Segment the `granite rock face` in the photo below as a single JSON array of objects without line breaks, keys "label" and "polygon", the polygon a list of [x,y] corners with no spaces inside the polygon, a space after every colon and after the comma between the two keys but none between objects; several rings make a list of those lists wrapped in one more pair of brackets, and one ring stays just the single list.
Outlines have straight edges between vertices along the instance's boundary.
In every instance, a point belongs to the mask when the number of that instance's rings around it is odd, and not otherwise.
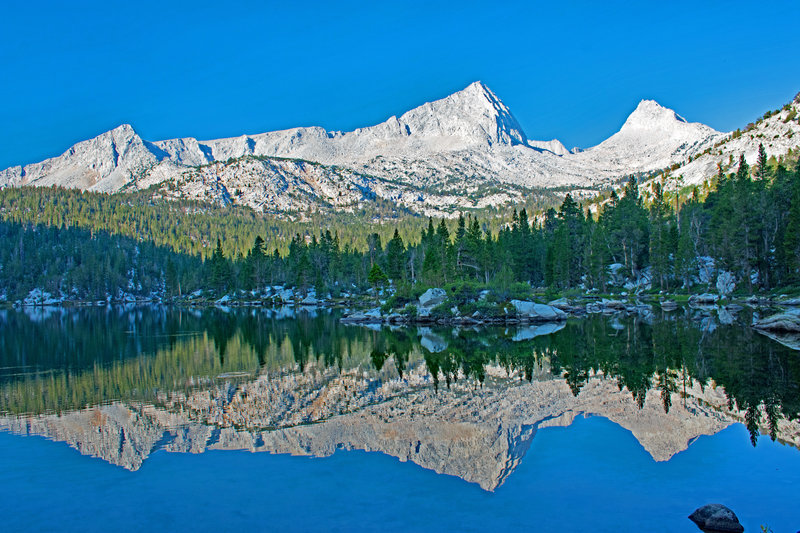
[{"label": "granite rock face", "polygon": [[523,300],[512,300],[511,303],[519,315],[532,320],[545,322],[552,321],[559,321],[566,320],[567,314],[559,308],[549,305],[541,304]]},{"label": "granite rock face", "polygon": [[431,308],[441,304],[446,300],[447,294],[445,290],[440,288],[430,288],[423,293],[418,299],[420,307]]},{"label": "granite rock face", "polygon": [[45,161],[0,171],[0,186],[53,185],[110,192],[146,189],[155,185],[160,195],[246,205],[258,210],[281,213],[310,207],[314,209],[356,210],[362,203],[381,198],[423,213],[450,213],[462,207],[483,207],[523,200],[532,188],[572,187],[574,195],[587,194],[623,175],[663,168],[704,150],[724,135],[702,124],[692,124],[652,101],[642,101],[617,134],[595,147],[574,153],[557,140],[530,141],[509,108],[484,83],[476,82],[462,90],[372,126],[344,132],[307,127],[206,141],[184,138],[145,142],[127,124],[76,145],[60,156]]}]

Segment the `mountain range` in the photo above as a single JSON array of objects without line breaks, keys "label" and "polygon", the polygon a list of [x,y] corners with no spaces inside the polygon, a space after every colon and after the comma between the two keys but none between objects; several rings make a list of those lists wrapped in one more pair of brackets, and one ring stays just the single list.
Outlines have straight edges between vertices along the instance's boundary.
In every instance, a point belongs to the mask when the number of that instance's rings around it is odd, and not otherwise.
[{"label": "mountain range", "polygon": [[[126,124],[75,145],[56,158],[0,171],[0,186],[59,186],[112,193],[152,188],[154,196],[204,199],[222,203],[247,205],[261,211],[279,213],[323,209],[353,211],[374,200],[385,200],[412,211],[432,214],[518,202],[540,189],[570,190],[586,196],[631,174],[644,175],[687,163],[699,155],[708,156],[732,136],[699,123],[692,123],[652,100],[642,100],[616,133],[593,148],[568,150],[559,140],[540,141],[529,139],[509,108],[484,84],[477,81],[457,93],[423,105],[376,125],[348,132],[328,131],[319,127],[305,127],[201,142],[191,137],[151,142],[142,139],[131,126]],[[787,122],[786,132],[769,134],[789,138],[779,146],[783,153],[799,143],[788,133],[800,129],[795,122]],[[699,181],[715,166],[707,156],[706,164],[686,169],[692,181]],[[743,142],[732,151],[755,153],[755,149]]]}]

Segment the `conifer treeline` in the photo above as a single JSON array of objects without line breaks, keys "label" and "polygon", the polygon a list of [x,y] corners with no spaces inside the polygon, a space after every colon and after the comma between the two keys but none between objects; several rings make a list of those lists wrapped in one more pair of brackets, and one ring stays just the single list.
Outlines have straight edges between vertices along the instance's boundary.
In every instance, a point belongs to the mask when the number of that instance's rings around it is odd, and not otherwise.
[{"label": "conifer treeline", "polygon": [[641,279],[646,275],[653,289],[666,291],[689,290],[698,278],[701,257],[712,257],[718,267],[732,273],[742,291],[765,290],[800,282],[800,165],[793,163],[791,171],[782,164],[769,165],[762,146],[758,164],[751,170],[742,157],[735,174],[718,174],[715,188],[702,202],[695,188],[687,199],[666,194],[659,182],[653,185],[652,201],[646,206],[635,179],[631,178],[619,196],[614,192],[597,217],[590,215],[567,194],[559,209],[549,209],[538,221],[531,222],[525,209],[514,213],[511,222],[494,233],[475,216],[459,217],[454,227],[430,219],[416,242],[408,243],[396,232],[384,247],[378,234],[369,235],[365,254],[343,252],[328,231],[306,243],[296,235],[286,257],[264,254],[257,242],[241,266],[239,283],[246,288],[260,287],[266,278],[306,288],[313,285],[324,290],[339,283],[364,285],[372,265],[376,264],[397,285],[439,286],[467,281],[499,285],[522,282],[562,289],[580,286],[606,291],[611,280],[610,264],[619,264],[616,278]]},{"label": "conifer treeline", "polygon": [[[56,187],[22,187],[0,189],[0,220],[11,222],[61,228],[81,228],[93,232],[102,231],[168,247],[179,253],[208,257],[214,252],[216,241],[220,240],[226,257],[236,258],[247,253],[257,235],[262,236],[268,249],[278,248],[283,255],[287,252],[289,243],[296,233],[307,234],[318,231],[320,227],[329,228],[338,234],[342,244],[355,248],[363,247],[369,233],[376,231],[385,238],[390,238],[393,226],[370,224],[370,220],[395,220],[381,211],[369,210],[353,213],[324,214],[320,213],[288,213],[285,217],[267,216],[245,207],[235,206],[221,206],[197,200],[175,200],[153,199],[151,191],[109,194]],[[418,217],[404,216],[398,230],[405,239],[417,234],[426,221]]]},{"label": "conifer treeline", "polygon": [[[698,274],[698,256],[708,256],[737,279],[739,288],[747,292],[800,283],[800,165],[769,164],[762,146],[757,165],[751,170],[742,158],[734,174],[718,173],[714,189],[702,202],[696,190],[686,199],[666,194],[658,182],[652,187],[652,201],[646,206],[635,179],[631,179],[618,196],[615,192],[594,217],[567,194],[559,209],[550,209],[532,221],[523,208],[496,232],[492,221],[469,215],[453,221],[427,219],[427,226],[413,231],[419,220],[402,225],[387,240],[385,227],[359,223],[322,230],[316,234],[296,231],[286,246],[276,244],[275,228],[285,237],[293,223],[275,221],[273,227],[247,210],[217,212],[180,205],[144,205],[134,202],[123,208],[102,194],[99,206],[83,199],[81,194],[49,189],[36,192],[13,190],[0,192],[0,212],[5,222],[0,226],[1,252],[0,288],[17,297],[36,286],[61,294],[103,297],[123,291],[133,293],[163,292],[167,296],[179,296],[198,289],[212,289],[218,294],[282,285],[316,289],[318,295],[361,289],[390,280],[403,290],[468,282],[505,287],[517,282],[562,289],[580,286],[608,291],[612,273],[608,266],[617,263],[616,278],[642,279],[646,273],[655,290],[689,290]],[[159,228],[151,243],[108,234],[133,232],[123,223],[134,211],[147,228]],[[341,234],[364,235],[361,246],[342,243]],[[205,261],[197,253],[199,240],[206,240],[216,234],[215,247],[203,245]],[[48,201],[68,202],[69,209],[48,209]],[[241,244],[246,235],[253,236],[249,247]]]}]

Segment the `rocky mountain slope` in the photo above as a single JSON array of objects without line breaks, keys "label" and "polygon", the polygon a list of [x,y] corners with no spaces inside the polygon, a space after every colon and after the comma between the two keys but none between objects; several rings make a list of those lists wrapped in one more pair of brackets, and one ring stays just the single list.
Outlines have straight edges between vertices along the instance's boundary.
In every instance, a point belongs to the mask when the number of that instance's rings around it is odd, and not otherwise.
[{"label": "rocky mountain slope", "polygon": [[779,158],[792,151],[796,153],[800,145],[800,92],[793,100],[780,109],[770,113],[744,128],[716,140],[712,144],[699,151],[691,160],[682,160],[670,173],[672,177],[682,176],[683,186],[701,185],[717,174],[719,165],[726,172],[732,172],[736,170],[740,156],[744,155],[748,164],[752,166],[756,164],[760,144],[764,145],[767,155]]},{"label": "rocky mountain slope", "polygon": [[716,131],[709,127],[699,123],[690,123],[670,109],[666,108],[651,100],[642,100],[625,122],[619,131],[598,145],[576,155],[575,158],[589,166],[611,173],[618,169],[627,169],[628,173],[642,173],[669,166],[682,158],[699,153],[724,138],[725,134]]},{"label": "rocky mountain slope", "polygon": [[[171,197],[203,198],[277,212],[307,209],[353,209],[380,198],[418,212],[447,212],[457,209],[502,204],[521,200],[536,189],[567,188],[588,193],[632,173],[650,173],[708,152],[727,137],[703,124],[691,123],[653,101],[642,101],[616,134],[594,147],[573,153],[558,140],[538,141],[529,139],[508,107],[485,85],[477,81],[460,92],[423,105],[377,125],[348,132],[328,131],[316,126],[206,141],[188,138],[150,142],[142,140],[128,124],[76,145],[60,156],[42,162],[0,171],[0,186],[54,185],[109,192],[157,187],[159,194]],[[691,169],[690,176],[705,174],[711,163]],[[782,149],[797,139],[776,140]],[[763,135],[784,135],[771,130]]]}]

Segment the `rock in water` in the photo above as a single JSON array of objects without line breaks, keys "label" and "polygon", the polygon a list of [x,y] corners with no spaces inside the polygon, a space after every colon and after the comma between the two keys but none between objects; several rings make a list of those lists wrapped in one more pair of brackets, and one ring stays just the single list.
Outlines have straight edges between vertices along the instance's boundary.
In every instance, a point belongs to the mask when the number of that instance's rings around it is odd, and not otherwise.
[{"label": "rock in water", "polygon": [[757,321],[753,325],[754,328],[761,330],[794,333],[800,333],[800,316],[789,313],[783,313],[770,316]]},{"label": "rock in water", "polygon": [[733,532],[740,533],[744,531],[744,527],[740,523],[736,515],[732,510],[721,504],[709,504],[695,510],[689,517],[701,530],[708,532]]},{"label": "rock in water", "polygon": [[521,300],[511,300],[511,303],[519,315],[538,321],[555,321],[566,320],[567,316],[566,313],[557,308],[548,305],[535,303],[531,301]]}]

